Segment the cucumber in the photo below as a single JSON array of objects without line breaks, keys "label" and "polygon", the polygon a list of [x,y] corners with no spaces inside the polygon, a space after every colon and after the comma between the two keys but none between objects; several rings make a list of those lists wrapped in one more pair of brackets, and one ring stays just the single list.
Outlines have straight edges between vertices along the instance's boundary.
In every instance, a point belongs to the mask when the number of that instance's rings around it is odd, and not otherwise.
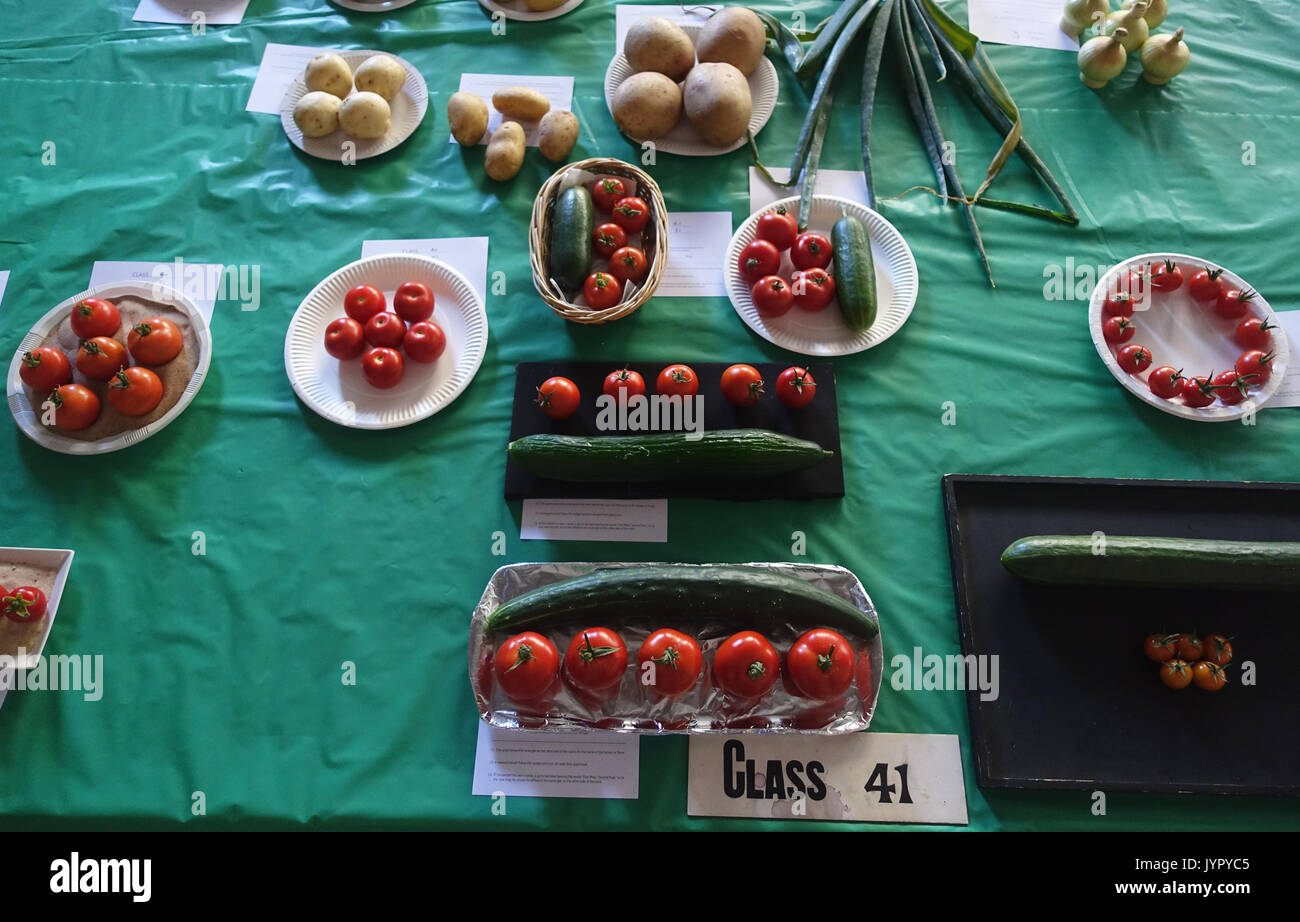
[{"label": "cucumber", "polygon": [[668,620],[681,617],[703,620],[734,620],[738,630],[785,622],[824,626],[870,640],[878,635],[878,625],[864,612],[844,598],[791,575],[759,569],[678,565],[654,565],[639,567],[604,569],[529,591],[501,605],[487,618],[484,630],[488,634],[540,629],[567,621],[584,619],[617,620],[630,615],[645,615]]},{"label": "cucumber", "polygon": [[594,437],[541,434],[526,436],[508,444],[509,456],[524,469],[540,477],[573,482],[652,482],[694,477],[718,477],[750,479],[774,476],[817,465],[833,455],[816,443],[765,430],[710,430],[694,441],[681,432],[625,436],[600,436]]},{"label": "cucumber", "polygon": [[1104,542],[1089,535],[1024,537],[1013,543],[1002,553],[1002,564],[1016,576],[1028,582],[1057,585],[1115,587],[1190,588],[1206,589],[1233,588],[1272,591],[1300,591],[1300,542],[1265,542],[1105,535]]},{"label": "cucumber", "polygon": [[594,220],[594,207],[587,187],[579,185],[566,190],[556,199],[551,217],[548,246],[548,270],[550,277],[558,283],[565,297],[576,297],[589,272]]},{"label": "cucumber", "polygon": [[862,332],[870,328],[876,320],[877,302],[874,265],[869,234],[865,224],[858,218],[844,214],[832,227],[832,246],[835,274],[835,289],[844,320],[853,332]]}]

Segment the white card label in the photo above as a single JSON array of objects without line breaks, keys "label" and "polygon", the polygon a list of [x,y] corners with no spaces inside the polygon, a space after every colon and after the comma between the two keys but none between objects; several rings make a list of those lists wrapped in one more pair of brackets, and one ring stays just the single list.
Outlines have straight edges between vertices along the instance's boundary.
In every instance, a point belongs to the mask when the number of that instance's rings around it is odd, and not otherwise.
[{"label": "white card label", "polygon": [[[523,86],[536,90],[546,97],[552,110],[571,110],[574,81],[573,76],[547,76],[462,73],[459,87],[460,92],[474,93],[481,97],[487,105],[489,113],[488,126],[479,143],[487,144],[491,135],[505,119],[492,105],[493,94],[506,87]],[[539,120],[514,119],[524,128],[527,146],[537,146],[539,137]],[[454,137],[449,134],[449,140],[454,142]]]},{"label": "white card label", "polygon": [[1287,372],[1277,391],[1263,409],[1300,406],[1300,355],[1294,349],[1300,342],[1300,310],[1287,311],[1275,312],[1270,319],[1281,328],[1272,332],[1274,336],[1284,335],[1288,337],[1291,348]]},{"label": "white card label", "polygon": [[391,253],[424,255],[437,259],[462,273],[486,304],[487,290],[487,269],[489,245],[489,237],[465,237],[461,238],[441,238],[370,240],[363,241],[362,257]]},{"label": "white card label", "polygon": [[1060,25],[1064,4],[1063,0],[968,0],[969,29],[984,42],[1063,50],[1077,52],[1080,43],[1060,30]]},{"label": "white card label", "polygon": [[[472,793],[476,795],[573,798],[636,799],[639,795],[639,739],[636,735],[594,731],[566,733],[495,728],[479,720]],[[509,816],[508,800],[503,806],[503,814]]]},{"label": "white card label", "polygon": [[0,304],[2,304],[5,291],[10,274],[10,270],[0,271]]},{"label": "white card label", "polygon": [[207,321],[211,323],[217,300],[241,301],[250,310],[256,310],[260,300],[260,268],[254,277],[251,268],[189,262],[179,258],[170,262],[132,261],[96,261],[93,265],[88,287],[92,288],[117,282],[131,281],[146,284],[159,284],[179,291],[192,301]]},{"label": "white card label", "polygon": [[[837,196],[868,205],[865,177],[862,171],[830,170],[818,170],[814,190],[815,194]],[[749,193],[751,214],[777,201],[799,194],[798,187],[781,187],[769,183],[755,167],[749,167]],[[769,172],[779,182],[788,181],[790,172],[788,168],[770,168]]]},{"label": "white card label", "polygon": [[667,541],[667,499],[638,500],[570,499],[524,499],[520,535],[522,540],[610,541],[663,543]]},{"label": "white card label", "polygon": [[726,252],[732,233],[732,221],[730,212],[669,212],[667,216],[669,248],[668,260],[661,282],[655,293],[655,297],[726,297],[724,270]]},{"label": "white card label", "polygon": [[245,110],[279,116],[283,99],[295,77],[303,73],[307,64],[323,48],[273,43],[268,43],[265,48],[249,99]]},{"label": "white card label", "polygon": [[194,25],[200,21],[206,25],[226,25],[241,23],[250,0],[211,0],[205,3],[181,3],[176,0],[141,0],[133,16],[133,21]]}]

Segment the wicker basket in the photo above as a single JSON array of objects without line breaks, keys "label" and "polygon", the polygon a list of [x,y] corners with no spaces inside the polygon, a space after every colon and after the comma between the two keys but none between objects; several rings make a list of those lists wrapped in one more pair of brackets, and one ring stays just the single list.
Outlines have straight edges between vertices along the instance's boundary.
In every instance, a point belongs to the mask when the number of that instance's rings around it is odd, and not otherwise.
[{"label": "wicker basket", "polygon": [[[533,280],[538,293],[557,315],[569,321],[590,324],[606,323],[630,315],[650,299],[662,278],[667,263],[668,243],[666,209],[660,188],[647,173],[624,161],[606,158],[591,158],[561,167],[541,187],[534,203],[530,225],[530,252]],[[573,169],[630,179],[636,185],[633,194],[646,201],[651,218],[642,231],[642,249],[646,256],[648,267],[647,275],[633,296],[610,308],[595,310],[572,303],[550,281],[546,267],[549,261],[549,233],[554,201],[558,197],[564,174]]]}]

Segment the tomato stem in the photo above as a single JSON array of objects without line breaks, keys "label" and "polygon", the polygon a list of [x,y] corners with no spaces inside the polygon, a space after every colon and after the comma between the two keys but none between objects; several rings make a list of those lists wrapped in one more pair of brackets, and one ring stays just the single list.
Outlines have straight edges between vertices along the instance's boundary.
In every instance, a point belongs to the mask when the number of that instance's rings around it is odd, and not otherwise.
[{"label": "tomato stem", "polygon": [[516,650],[516,661],[506,670],[506,674],[523,664],[534,659],[534,655],[531,646],[525,643],[521,643]]},{"label": "tomato stem", "polygon": [[594,647],[591,643],[588,635],[585,631],[583,635],[584,644],[579,650],[579,658],[585,663],[591,663],[597,658],[614,654],[618,652],[618,647],[606,646]]},{"label": "tomato stem", "polygon": [[818,668],[825,673],[829,673],[833,664],[832,660],[836,646],[832,644],[827,653],[818,655],[817,662]]},{"label": "tomato stem", "polygon": [[761,661],[753,661],[747,668],[746,673],[750,679],[757,679],[765,674],[766,668]]},{"label": "tomato stem", "polygon": [[665,665],[677,671],[677,661],[679,656],[679,652],[676,648],[669,646],[664,650],[663,654],[659,657],[652,658],[652,662],[662,665]]}]

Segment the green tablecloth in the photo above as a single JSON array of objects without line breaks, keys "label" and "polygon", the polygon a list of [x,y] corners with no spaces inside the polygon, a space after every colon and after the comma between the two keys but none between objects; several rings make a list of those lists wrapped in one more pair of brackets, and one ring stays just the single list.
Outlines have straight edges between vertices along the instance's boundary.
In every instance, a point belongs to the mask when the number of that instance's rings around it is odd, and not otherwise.
[{"label": "green tablecloth", "polygon": [[[466,620],[491,572],[506,562],[543,559],[789,560],[791,531],[807,533],[808,561],[844,565],[859,574],[882,614],[888,657],[918,647],[943,655],[959,648],[938,479],[944,472],[1292,480],[1300,462],[1300,411],[1263,411],[1256,427],[1191,425],[1126,397],[1094,354],[1081,300],[1045,300],[1046,274],[1068,260],[1093,267],[1159,248],[1205,255],[1249,277],[1280,309],[1296,306],[1295,152],[1300,139],[1296,24],[1287,0],[1178,3],[1168,26],[1185,25],[1195,56],[1190,70],[1164,90],[1133,82],[1135,69],[1102,94],[1081,87],[1071,53],[997,46],[988,50],[1024,112],[1026,130],[1083,215],[1077,230],[986,210],[979,215],[999,287],[988,289],[958,213],[922,191],[880,205],[913,247],[923,284],[912,320],[881,348],[837,361],[847,497],[834,503],[672,501],[668,546],[520,542],[517,508],[500,499],[515,362],[540,359],[785,361],[791,357],[749,333],[725,299],[657,299],[630,319],[591,329],[559,321],[539,301],[530,282],[526,229],[534,193],[551,168],[533,151],[513,183],[486,180],[480,156],[448,143],[445,104],[462,71],[573,74],[582,138],[573,155],[635,156],[606,113],[601,84],[614,44],[614,3],[591,0],[557,21],[512,24],[500,38],[474,0],[419,4],[382,16],[348,12],[323,2],[253,0],[242,25],[191,29],[130,22],[135,0],[93,4],[10,4],[0,16],[0,121],[5,127],[0,268],[13,270],[0,312],[0,352],[9,356],[31,323],[85,285],[93,260],[185,260],[261,266],[261,310],[217,305],[213,368],[199,397],[174,426],[140,446],[100,459],[54,455],[11,428],[0,439],[0,545],[76,548],[74,569],[46,652],[104,655],[103,700],[62,693],[10,694],[0,715],[0,826],[337,824],[569,828],[756,828],[685,816],[686,738],[644,738],[639,801],[513,800],[505,818],[470,793],[477,722],[465,672]],[[508,293],[487,298],[492,338],[480,373],[453,406],[421,424],[389,432],[354,432],[324,421],[298,403],[283,372],[283,338],[290,315],[318,279],[359,256],[363,239],[491,235],[489,272],[504,272]],[[403,55],[425,75],[432,99],[424,124],[398,151],[351,168],[305,157],[287,143],[277,117],[244,112],[265,43],[382,49]],[[961,734],[972,829],[1295,827],[1296,800],[1111,796],[1105,820],[1091,815],[1086,793],[985,793],[975,786],[962,692],[896,692],[885,683],[873,730]],[[703,160],[664,156],[654,171],[671,210],[729,210],[737,224],[748,214],[747,152]],[[878,194],[887,198],[932,178],[901,98],[888,86],[878,101],[875,144]],[[943,87],[936,100],[967,184],[976,186],[998,138]],[[781,103],[759,140],[769,162],[787,164],[807,99],[782,65]],[[839,92],[822,166],[859,169],[855,83]],[[1017,162],[996,188],[1004,198],[1047,200]],[[764,2],[787,22],[796,6],[815,24],[835,3]],[[193,791],[206,794],[207,818],[190,817]],[[489,553],[496,530],[510,535],[505,558]],[[356,663],[357,685],[340,683],[342,662]],[[206,533],[207,556],[191,554],[193,532]],[[956,426],[941,424],[944,401],[956,403]],[[42,164],[43,142],[56,142],[56,164]]]}]

